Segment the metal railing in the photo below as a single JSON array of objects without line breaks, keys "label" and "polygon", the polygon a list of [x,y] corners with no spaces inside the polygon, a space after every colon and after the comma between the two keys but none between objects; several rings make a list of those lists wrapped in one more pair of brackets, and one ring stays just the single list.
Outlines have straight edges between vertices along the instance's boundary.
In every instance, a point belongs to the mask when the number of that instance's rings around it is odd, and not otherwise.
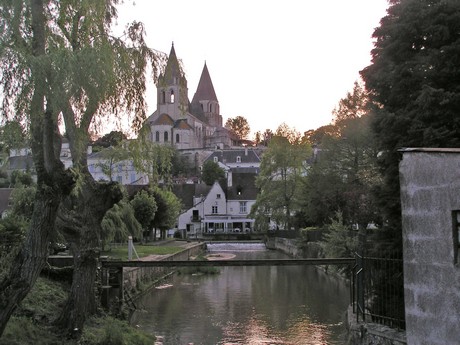
[{"label": "metal railing", "polygon": [[405,329],[404,301],[403,278],[403,261],[400,253],[386,251],[370,256],[356,253],[356,262],[353,268],[352,283],[352,294],[353,310],[356,315],[357,321],[373,322],[386,325],[392,328]]}]

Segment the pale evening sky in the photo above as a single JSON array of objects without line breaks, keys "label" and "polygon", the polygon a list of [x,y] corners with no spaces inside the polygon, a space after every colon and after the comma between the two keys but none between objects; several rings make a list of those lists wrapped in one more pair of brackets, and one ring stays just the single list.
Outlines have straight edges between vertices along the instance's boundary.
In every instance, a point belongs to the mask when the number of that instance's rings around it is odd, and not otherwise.
[{"label": "pale evening sky", "polygon": [[[359,71],[370,64],[370,52],[373,46],[371,35],[388,8],[387,0],[327,0],[323,1],[275,0],[234,0],[230,1],[200,0],[155,1],[149,0],[125,0],[124,4],[118,6],[119,15],[118,22],[119,28],[134,20],[143,22],[146,28],[147,42],[150,47],[168,54],[173,41],[178,58],[182,60],[188,81],[189,99],[193,98],[205,61],[215,89],[224,123],[230,117],[243,116],[248,120],[252,133],[268,129],[275,130],[283,122],[301,132],[328,124],[332,121],[331,112],[359,78]],[[149,115],[156,109],[156,95],[154,87],[150,87],[147,97]]]}]

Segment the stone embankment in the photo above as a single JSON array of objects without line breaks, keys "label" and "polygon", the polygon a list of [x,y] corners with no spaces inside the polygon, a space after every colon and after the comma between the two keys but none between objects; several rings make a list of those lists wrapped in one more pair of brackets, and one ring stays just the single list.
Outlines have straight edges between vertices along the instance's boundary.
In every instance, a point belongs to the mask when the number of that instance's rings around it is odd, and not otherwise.
[{"label": "stone embankment", "polygon": [[[124,282],[124,288],[133,291],[137,291],[141,282],[153,282],[162,278],[171,272],[171,268],[163,267],[130,267],[128,268],[124,268],[123,274]],[[182,248],[184,249],[174,254],[162,255],[151,255],[141,258],[142,261],[171,261],[188,260],[192,257],[196,256],[202,252],[205,247],[205,243],[189,242],[182,242],[178,241],[173,243],[169,243],[167,245],[184,247]]]}]

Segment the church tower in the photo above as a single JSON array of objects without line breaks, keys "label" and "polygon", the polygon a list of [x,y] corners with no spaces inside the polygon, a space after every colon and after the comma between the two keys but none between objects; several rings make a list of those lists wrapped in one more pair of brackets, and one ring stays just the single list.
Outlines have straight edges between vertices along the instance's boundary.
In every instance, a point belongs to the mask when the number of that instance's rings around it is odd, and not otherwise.
[{"label": "church tower", "polygon": [[208,69],[206,63],[205,63],[200,79],[196,92],[192,100],[191,105],[192,111],[198,114],[204,114],[206,120],[210,126],[215,127],[222,127],[222,117],[220,114],[219,102],[218,102]]},{"label": "church tower", "polygon": [[157,86],[157,107],[158,115],[167,114],[175,121],[184,117],[188,110],[188,94],[187,81],[183,71],[178,61],[173,44],[172,45],[168,60],[164,73],[159,76]]}]

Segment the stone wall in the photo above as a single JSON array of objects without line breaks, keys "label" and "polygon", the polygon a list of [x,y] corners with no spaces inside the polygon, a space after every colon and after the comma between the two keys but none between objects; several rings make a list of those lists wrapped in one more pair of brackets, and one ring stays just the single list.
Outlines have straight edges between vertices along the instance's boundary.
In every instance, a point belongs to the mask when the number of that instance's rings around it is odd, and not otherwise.
[{"label": "stone wall", "polygon": [[[143,281],[153,281],[161,278],[166,275],[172,271],[172,269],[167,267],[131,267],[129,268],[124,268],[123,276],[124,282],[124,287],[130,290],[136,290],[138,282]],[[205,249],[205,243],[198,243],[174,254],[164,256],[159,260],[172,261],[176,261],[189,260],[191,256],[196,256]]]},{"label": "stone wall", "polygon": [[405,332],[393,329],[383,325],[367,322],[357,322],[356,318],[356,314],[353,314],[353,308],[350,306],[347,313],[348,340],[347,345],[407,345]]},{"label": "stone wall", "polygon": [[457,230],[454,231],[454,211],[460,210],[460,149],[406,149],[401,151],[404,156],[399,166],[400,178],[403,232],[404,278],[407,343],[411,345],[431,345],[458,344],[460,340],[460,268],[456,258],[458,249]]},{"label": "stone wall", "polygon": [[302,250],[298,247],[297,240],[293,239],[282,238],[276,237],[273,244],[272,242],[272,244],[274,248],[283,252],[289,255],[294,258],[301,258],[303,254]]}]

